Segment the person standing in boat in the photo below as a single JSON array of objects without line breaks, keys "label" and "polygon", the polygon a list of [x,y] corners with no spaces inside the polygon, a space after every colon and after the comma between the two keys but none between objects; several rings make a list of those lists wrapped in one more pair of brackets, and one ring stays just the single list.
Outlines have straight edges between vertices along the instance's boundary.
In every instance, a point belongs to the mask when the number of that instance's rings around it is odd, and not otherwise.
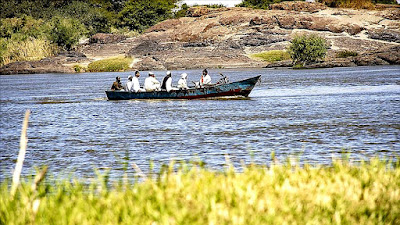
[{"label": "person standing in boat", "polygon": [[208,85],[211,84],[211,78],[209,74],[208,73],[207,69],[204,69],[200,80],[200,86]]},{"label": "person standing in boat", "polygon": [[139,79],[138,78],[140,77],[140,73],[139,71],[135,71],[135,78],[134,76],[132,81],[133,83],[133,92],[145,92],[145,89],[141,88],[140,87]]},{"label": "person standing in boat", "polygon": [[116,80],[117,81],[113,82],[111,89],[112,90],[114,91],[119,90],[123,90],[124,88],[121,83],[119,75],[118,77],[117,75]]},{"label": "person standing in boat", "polygon": [[158,91],[160,90],[160,86],[161,86],[159,81],[155,78],[155,76],[153,72],[149,72],[149,78],[148,76],[145,80],[144,87],[147,92]]},{"label": "person standing in boat", "polygon": [[178,88],[181,89],[188,89],[187,82],[187,75],[186,73],[182,73],[181,76],[180,80],[178,82]]},{"label": "person standing in boat", "polygon": [[173,88],[172,85],[172,75],[170,71],[167,71],[166,75],[163,80],[161,87],[161,90],[167,90],[165,91],[170,92],[172,90],[176,90],[176,88]]}]

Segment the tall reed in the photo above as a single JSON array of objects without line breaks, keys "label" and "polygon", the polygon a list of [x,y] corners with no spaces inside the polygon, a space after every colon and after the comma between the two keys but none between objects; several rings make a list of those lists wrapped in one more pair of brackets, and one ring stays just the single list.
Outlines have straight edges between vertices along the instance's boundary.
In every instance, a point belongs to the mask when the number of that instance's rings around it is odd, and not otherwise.
[{"label": "tall reed", "polygon": [[39,60],[48,57],[53,56],[58,50],[57,46],[51,44],[49,40],[39,39],[30,37],[24,40],[19,40],[5,39],[1,40],[3,48],[2,53],[0,57],[0,65],[4,65],[10,63],[18,61],[30,61]]}]

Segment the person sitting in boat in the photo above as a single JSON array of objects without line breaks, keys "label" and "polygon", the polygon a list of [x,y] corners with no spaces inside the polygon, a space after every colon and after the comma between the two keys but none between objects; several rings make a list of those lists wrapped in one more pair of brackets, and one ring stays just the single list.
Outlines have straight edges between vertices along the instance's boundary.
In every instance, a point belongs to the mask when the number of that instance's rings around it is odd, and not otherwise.
[{"label": "person sitting in boat", "polygon": [[211,78],[209,74],[208,73],[207,69],[204,69],[200,80],[200,86],[210,85],[211,83]]},{"label": "person sitting in boat", "polygon": [[159,81],[155,78],[155,76],[153,72],[149,72],[149,78],[148,76],[145,80],[144,87],[147,92],[158,91],[160,90],[160,86],[161,86]]},{"label": "person sitting in boat", "polygon": [[140,77],[140,73],[139,71],[135,71],[135,78],[134,76],[132,80],[133,84],[132,91],[135,92],[145,92],[145,89],[141,88],[140,87],[139,79],[138,78]]},{"label": "person sitting in boat", "polygon": [[165,91],[170,92],[172,89],[172,75],[170,71],[167,71],[165,76],[162,82],[161,89],[162,90],[167,90]]},{"label": "person sitting in boat", "polygon": [[128,80],[126,84],[126,91],[132,92],[133,90],[133,80],[132,82],[133,77],[134,76],[130,75],[128,76]]},{"label": "person sitting in boat", "polygon": [[114,91],[119,90],[123,90],[124,88],[121,83],[119,75],[118,77],[117,75],[116,80],[117,81],[113,82],[111,89],[112,90]]},{"label": "person sitting in boat", "polygon": [[178,88],[181,89],[188,89],[187,82],[187,75],[186,73],[182,73],[181,76],[180,80],[178,82]]}]

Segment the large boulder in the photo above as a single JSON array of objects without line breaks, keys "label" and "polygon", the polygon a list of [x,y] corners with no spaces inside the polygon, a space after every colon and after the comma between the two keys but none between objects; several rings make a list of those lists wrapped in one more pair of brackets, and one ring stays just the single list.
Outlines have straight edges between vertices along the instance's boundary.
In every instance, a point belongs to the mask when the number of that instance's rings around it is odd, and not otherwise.
[{"label": "large boulder", "polygon": [[164,70],[166,69],[161,62],[157,57],[144,57],[141,61],[136,64],[135,67],[138,70],[142,70],[146,71],[153,70]]},{"label": "large boulder", "polygon": [[240,42],[243,46],[257,46],[268,45],[274,43],[286,41],[288,40],[286,37],[274,35],[269,35],[253,33],[254,34],[251,34],[241,37]]},{"label": "large boulder", "polygon": [[145,33],[154,32],[167,31],[167,30],[175,28],[177,26],[182,24],[181,20],[177,19],[170,19],[157,24],[149,28],[145,31]]},{"label": "large boulder", "polygon": [[400,31],[396,30],[384,29],[371,29],[369,30],[368,31],[368,37],[372,39],[376,39],[385,41],[394,42],[400,43]]},{"label": "large boulder", "polygon": [[247,18],[240,15],[240,14],[238,15],[234,15],[226,17],[223,17],[219,19],[219,23],[224,26],[229,25],[237,25],[245,22],[249,22]]},{"label": "large boulder", "polygon": [[189,17],[199,17],[207,15],[214,13],[222,12],[223,11],[227,11],[231,9],[227,8],[210,8],[202,6],[198,6],[200,7],[193,7],[188,9],[186,13],[186,16]]},{"label": "large boulder", "polygon": [[386,49],[381,50],[381,51],[376,53],[376,54],[380,59],[384,60],[390,64],[396,65],[400,65],[400,45],[398,45],[396,46],[390,47]]}]

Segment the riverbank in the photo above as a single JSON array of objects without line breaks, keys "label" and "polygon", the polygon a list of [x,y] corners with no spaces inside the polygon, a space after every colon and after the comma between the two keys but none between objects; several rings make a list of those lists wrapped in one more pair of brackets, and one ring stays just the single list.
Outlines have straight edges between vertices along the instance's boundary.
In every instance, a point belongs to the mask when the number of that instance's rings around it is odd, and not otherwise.
[{"label": "riverbank", "polygon": [[175,164],[171,163],[158,173],[145,175],[135,165],[138,177],[134,178],[126,176],[117,182],[109,182],[106,171],[90,181],[77,179],[53,181],[50,179],[40,183],[39,179],[25,181],[18,189],[15,196],[10,195],[9,182],[2,182],[0,196],[0,223],[5,224],[64,224],[68,223],[91,224],[305,224],[309,223],[324,224],[400,224],[400,166],[398,162],[374,159],[365,162],[355,163],[345,160],[334,160],[332,166],[310,165],[299,166],[295,160],[288,159],[287,163],[280,163],[272,156],[275,162],[267,166],[247,165],[240,168],[234,168],[227,158],[227,166],[225,171],[218,172],[203,168],[200,164]]},{"label": "riverbank", "polygon": [[[271,62],[263,61],[250,56],[256,53],[274,50],[285,50],[294,36],[306,33],[314,33],[327,39],[329,47],[325,61],[309,67],[311,68],[400,64],[400,9],[396,6],[377,10],[330,8],[318,3],[296,2],[284,2],[271,7],[273,10],[260,10],[245,8],[213,8],[198,7],[189,9],[186,17],[164,21],[148,29],[141,35],[130,38],[123,38],[119,35],[115,38],[110,34],[99,34],[89,42],[79,45],[76,51],[34,62],[20,62],[8,64],[0,69],[0,74],[33,73],[56,72],[67,73],[75,73],[74,66],[86,67],[89,63],[97,60],[115,57],[123,55],[133,58],[130,68],[134,70],[165,70],[211,68],[253,68],[291,66],[291,61]],[[357,55],[344,58],[338,57],[339,52],[350,51]]]}]

